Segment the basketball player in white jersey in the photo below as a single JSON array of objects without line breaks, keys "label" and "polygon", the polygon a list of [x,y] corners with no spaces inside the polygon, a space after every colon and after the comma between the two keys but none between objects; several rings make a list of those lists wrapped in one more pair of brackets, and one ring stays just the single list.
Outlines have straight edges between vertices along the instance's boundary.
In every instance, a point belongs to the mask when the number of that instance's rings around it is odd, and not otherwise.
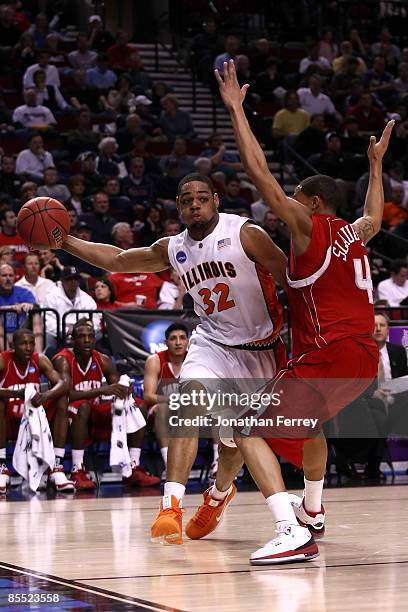
[{"label": "basketball player in white jersey", "polygon": [[[111,245],[91,243],[69,236],[63,244],[63,249],[89,263],[112,272],[157,272],[174,267],[194,301],[195,312],[201,317],[180,373],[181,381],[198,381],[208,379],[270,379],[286,361],[285,348],[278,334],[282,323],[282,311],[276,296],[274,279],[284,287],[285,281],[286,257],[263,230],[245,218],[230,214],[218,213],[219,200],[210,178],[192,173],[180,181],[177,202],[178,210],[187,229],[176,236],[162,238],[149,247],[124,250]],[[167,476],[159,514],[152,526],[151,535],[153,540],[169,544],[182,544],[182,500],[190,471],[197,453],[198,431],[190,428],[188,437],[174,437],[170,439],[168,455]],[[204,493],[204,502],[187,525],[186,535],[194,540],[214,530],[236,491],[236,486],[231,484],[243,463],[239,450],[221,445],[217,477],[213,486]]]}]

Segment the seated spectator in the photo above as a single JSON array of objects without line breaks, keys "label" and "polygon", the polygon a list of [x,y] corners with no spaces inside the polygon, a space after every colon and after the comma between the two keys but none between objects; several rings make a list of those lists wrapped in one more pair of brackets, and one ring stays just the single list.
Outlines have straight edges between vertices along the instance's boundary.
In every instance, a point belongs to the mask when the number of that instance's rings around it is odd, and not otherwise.
[{"label": "seated spectator", "polygon": [[94,286],[94,293],[97,309],[102,310],[109,310],[119,308],[127,307],[128,305],[117,301],[116,298],[115,288],[109,279],[104,277],[97,280]]},{"label": "seated spectator", "polygon": [[373,67],[364,74],[363,81],[363,85],[365,89],[375,94],[386,107],[391,105],[396,102],[396,97],[394,89],[393,78],[392,74],[386,71],[385,57],[379,55],[374,58]]},{"label": "seated spectator", "polygon": [[272,239],[277,246],[287,255],[289,254],[290,240],[288,234],[284,229],[282,223],[277,215],[270,210],[264,214],[262,227]]},{"label": "seated spectator", "polygon": [[362,88],[362,82],[358,75],[358,59],[352,55],[345,63],[342,69],[335,73],[331,81],[331,85],[330,86],[332,94],[332,98],[338,106],[343,106],[347,96],[351,95],[352,91],[352,81],[361,83]]},{"label": "seated spectator", "polygon": [[6,194],[12,198],[16,199],[20,196],[20,192],[23,181],[15,172],[15,160],[13,156],[7,155],[3,155],[1,159],[0,182],[0,194]]},{"label": "seated spectator", "polygon": [[255,41],[254,48],[249,50],[250,59],[254,74],[257,75],[266,71],[271,60],[273,58],[271,46],[271,41],[266,38],[260,38]]},{"label": "seated spectator", "polygon": [[130,89],[137,95],[144,94],[150,92],[153,87],[153,82],[149,73],[144,70],[142,59],[138,53],[132,53],[128,59],[128,65],[127,74],[130,80]]},{"label": "seated spectator", "polygon": [[391,277],[379,283],[377,289],[378,300],[385,300],[390,307],[397,307],[408,298],[408,264],[403,258],[392,262],[390,266]]},{"label": "seated spectator", "polygon": [[[355,188],[356,200],[356,208],[362,208],[364,204],[369,181],[369,174],[370,173],[366,172],[357,180]],[[385,201],[390,201],[392,197],[392,189],[390,180],[387,174],[383,173],[382,178],[384,193],[384,197]]]},{"label": "seated spectator", "polygon": [[36,303],[42,307],[45,301],[45,299],[49,291],[55,286],[53,281],[40,276],[40,271],[41,267],[39,255],[34,252],[26,254],[23,259],[23,266],[24,276],[14,284],[17,286],[28,290],[33,294]]},{"label": "seated spectator", "polygon": [[384,116],[383,112],[374,106],[372,94],[368,91],[364,91],[361,95],[359,103],[355,106],[349,109],[348,114],[353,116],[357,120],[360,131],[374,133],[383,129],[384,123]]},{"label": "seated spectator", "polygon": [[163,173],[167,166],[167,161],[174,161],[177,163],[178,175],[181,178],[194,171],[194,157],[187,154],[187,141],[182,137],[176,137],[173,146],[171,154],[162,157],[159,164]]},{"label": "seated spectator", "polygon": [[408,218],[408,207],[404,203],[404,199],[405,193],[403,184],[394,184],[392,191],[392,201],[384,203],[383,222],[391,229],[403,221]]},{"label": "seated spectator", "polygon": [[176,213],[176,200],[178,192],[178,184],[180,180],[180,172],[178,162],[175,158],[167,158],[163,176],[160,177],[157,184],[157,200],[164,208],[167,213]]},{"label": "seated spectator", "polygon": [[194,162],[194,166],[195,170],[194,171],[205,176],[210,176],[212,171],[212,163],[210,158],[204,157],[198,157]]},{"label": "seated spectator", "polygon": [[29,250],[27,245],[18,234],[16,229],[17,219],[16,215],[11,206],[3,205],[0,209],[0,224],[1,228],[0,239],[0,247],[7,245],[14,250],[16,259],[20,267],[25,255]]},{"label": "seated spectator", "polygon": [[104,30],[101,17],[98,15],[91,15],[88,20],[89,32],[88,40],[90,48],[95,50],[99,53],[104,52],[104,53],[116,42],[113,36],[109,31]]},{"label": "seated spectator", "polygon": [[90,110],[87,108],[82,108],[79,113],[77,121],[77,127],[74,129],[69,131],[67,135],[67,146],[72,156],[75,157],[85,150],[96,150],[101,138],[100,134],[96,132],[92,129],[92,116]]},{"label": "seated spectator", "polygon": [[53,85],[59,88],[61,84],[59,74],[57,67],[49,63],[49,53],[43,50],[38,52],[37,59],[37,63],[28,67],[23,77],[23,89],[34,88],[34,73],[40,69],[46,72],[46,85]]},{"label": "seated spectator", "polygon": [[312,165],[316,166],[320,173],[331,176],[336,179],[342,179],[346,181],[352,181],[357,180],[366,166],[364,154],[358,155],[347,154],[342,151],[342,142],[340,137],[336,132],[331,132],[326,135],[327,149],[319,156],[312,156],[308,159]]},{"label": "seated spectator", "polygon": [[[59,260],[64,267],[74,267],[79,272],[81,279],[86,280],[92,277],[98,277],[104,274],[103,270],[83,260],[64,251],[59,251]],[[79,221],[75,229],[75,236],[82,240],[89,242],[95,242],[93,239],[93,229],[87,222],[82,220],[83,221]]]},{"label": "seated spectator", "polygon": [[116,299],[121,302],[145,309],[156,309],[157,305],[158,295],[163,282],[155,273],[146,273],[137,274],[131,273],[113,273],[108,276],[109,280],[113,283],[116,291]]},{"label": "seated spectator", "polygon": [[68,212],[70,220],[70,226],[69,231],[68,233],[73,235],[76,236],[76,230],[78,223],[79,216],[75,208],[70,204],[66,202],[65,206]]},{"label": "seated spectator", "polygon": [[91,195],[102,189],[104,179],[96,169],[97,167],[97,157],[95,153],[91,151],[86,151],[78,156],[78,158],[81,163],[81,173],[84,179],[85,187],[84,195],[87,196]]},{"label": "seated spectator", "polygon": [[135,237],[133,232],[129,223],[123,222],[119,222],[114,225],[111,231],[111,234],[114,245],[120,248],[126,250],[135,247]]},{"label": "seated spectator", "polygon": [[225,191],[224,195],[220,199],[220,211],[222,212],[239,214],[239,212],[243,210],[249,212],[250,210],[250,203],[240,196],[240,188],[241,190],[240,180],[235,176],[229,176],[226,180]]},{"label": "seated spectator", "polygon": [[243,170],[243,166],[239,159],[238,155],[228,151],[224,145],[222,135],[218,133],[213,133],[208,140],[208,147],[201,152],[201,157],[206,157],[210,159],[212,164],[213,172],[223,172],[226,176],[230,175],[234,175],[238,172]]},{"label": "seated spectator", "polygon": [[31,181],[27,181],[22,184],[21,189],[21,195],[20,200],[15,207],[15,211],[18,212],[24,204],[33,198],[36,197],[37,193],[38,185]]},{"label": "seated spectator", "polygon": [[[11,334],[19,328],[23,327],[26,321],[26,314],[34,308],[35,302],[35,298],[32,292],[15,284],[15,272],[12,266],[3,263],[0,267],[0,311],[5,310],[12,310],[17,314],[9,313],[0,317],[0,345],[5,351],[9,344]],[[42,350],[42,335],[41,331],[42,329],[40,317],[37,315],[33,317],[33,331],[35,335],[36,345],[36,349]]]},{"label": "seated spectator", "polygon": [[404,98],[408,93],[408,62],[400,62],[398,65],[398,77],[393,80],[393,87],[397,94],[400,101],[404,99]]},{"label": "seated spectator", "polygon": [[133,54],[138,52],[136,45],[129,43],[128,34],[124,31],[119,31],[116,35],[116,44],[110,47],[107,52],[108,57],[111,65],[114,70],[127,70],[129,66],[129,57]]},{"label": "seated spectator", "polygon": [[140,117],[135,113],[130,113],[126,118],[125,127],[118,129],[115,135],[118,146],[118,153],[122,155],[125,153],[129,153],[134,145],[134,139],[139,136],[145,136],[141,126],[142,126],[142,121]]},{"label": "seated spectator", "polygon": [[178,235],[181,231],[181,226],[180,222],[176,219],[166,219],[163,224],[164,230],[164,237],[169,237]]},{"label": "seated spectator", "polygon": [[14,23],[15,16],[13,7],[9,4],[2,4],[0,8],[0,34],[1,46],[4,48],[10,48],[17,44],[21,33]]},{"label": "seated spectator", "polygon": [[109,60],[106,54],[99,54],[97,58],[97,67],[86,70],[86,81],[88,85],[95,87],[99,90],[107,90],[115,86],[117,79],[117,77],[113,71],[109,69]]},{"label": "seated spectator", "polygon": [[319,113],[322,114],[327,114],[331,115],[341,121],[341,116],[337,112],[331,99],[327,95],[322,92],[322,81],[320,75],[314,74],[310,76],[308,81],[309,87],[299,88],[297,91],[301,108],[307,112],[311,116]]},{"label": "seated spectator", "polygon": [[103,192],[98,192],[93,197],[93,212],[82,213],[79,218],[79,222],[85,222],[92,230],[92,240],[95,242],[110,243],[111,231],[117,221],[113,217],[109,215],[109,199],[107,194]]},{"label": "seated spectator", "polygon": [[55,33],[49,33],[46,38],[46,44],[45,49],[49,54],[49,61],[60,69],[66,67],[68,62],[66,52],[60,48],[60,42],[61,40],[59,35]]},{"label": "seated spectator", "polygon": [[214,69],[217,69],[220,74],[223,75],[223,63],[231,60],[235,60],[239,50],[241,44],[239,39],[236,36],[230,35],[225,39],[225,52],[217,55],[214,61]]},{"label": "seated spectator", "polygon": [[47,279],[51,280],[55,283],[60,280],[63,266],[53,250],[52,252],[50,249],[41,249],[37,252],[39,253],[41,269],[40,276]]},{"label": "seated spectator", "polygon": [[[333,60],[333,69],[334,73],[341,71],[347,64],[353,55],[353,47],[351,41],[343,41],[340,45],[340,55]],[[361,57],[357,57],[358,67],[356,71],[359,76],[361,76],[367,71],[367,67],[364,61]]]},{"label": "seated spectator", "polygon": [[57,168],[53,167],[48,167],[44,172],[44,184],[38,187],[37,194],[39,196],[44,196],[57,199],[57,200],[66,203],[70,198],[70,192],[67,186],[63,184],[58,182],[59,177]]},{"label": "seated spectator", "polygon": [[90,48],[87,36],[85,33],[79,33],[77,37],[77,50],[71,51],[68,55],[68,59],[69,63],[74,70],[86,71],[96,66],[97,54],[95,51],[90,50]]},{"label": "seated spectator", "polygon": [[387,65],[395,74],[395,70],[401,58],[401,51],[399,47],[391,42],[392,37],[389,29],[386,25],[381,28],[379,41],[372,44],[370,50],[373,57],[380,55],[384,57]]},{"label": "seated spectator", "polygon": [[34,64],[37,54],[37,50],[33,36],[27,31],[21,34],[19,41],[14,47],[14,56],[18,64],[21,71],[25,72],[28,67]]},{"label": "seated spectator", "polygon": [[323,32],[320,40],[318,45],[318,49],[319,57],[323,57],[328,60],[331,67],[334,60],[337,56],[338,52],[338,45],[334,41],[334,35],[333,30],[329,28],[325,28]]},{"label": "seated spectator", "polygon": [[16,274],[16,278],[20,278],[22,274],[22,269],[19,265],[15,257],[15,252],[13,248],[9,246],[2,246],[0,249],[0,264],[7,264],[11,266],[14,270]]},{"label": "seated spectator", "polygon": [[70,195],[69,199],[65,203],[67,207],[71,207],[75,210],[78,215],[85,211],[83,209],[83,204],[85,189],[85,181],[84,176],[80,174],[76,174],[71,176],[68,180],[67,185]]},{"label": "seated spectator", "polygon": [[[64,267],[61,273],[61,279],[52,290],[48,292],[44,304],[44,308],[48,308],[56,310],[60,315],[61,321],[63,315],[73,310],[79,310],[92,311],[96,309],[96,304],[93,298],[79,288],[80,272],[74,267]],[[57,346],[57,323],[55,315],[51,312],[46,312],[46,339],[47,347],[54,348]],[[66,335],[70,335],[73,327],[77,319],[77,315],[74,313],[66,315],[65,321],[65,330]],[[94,326],[100,328],[101,315],[96,314],[93,317]]]},{"label": "seated spectator", "polygon": [[141,128],[149,137],[160,138],[162,141],[165,137],[161,134],[163,134],[162,130],[159,125],[159,121],[157,117],[151,112],[152,101],[144,95],[138,95],[135,100],[135,111],[139,116],[141,118],[142,122]]},{"label": "seated spectator", "polygon": [[36,15],[34,23],[30,28],[29,31],[32,35],[35,41],[36,46],[40,49],[44,49],[46,45],[46,40],[48,35],[51,31],[46,13],[41,12]]},{"label": "seated spectator", "polygon": [[121,160],[118,154],[117,156],[118,145],[116,139],[110,136],[102,138],[98,146],[99,152],[97,160],[97,171],[103,176],[119,176]]},{"label": "seated spectator", "polygon": [[121,185],[119,179],[115,177],[108,177],[105,183],[104,192],[108,195],[109,201],[109,213],[115,221],[120,221],[128,223],[133,223],[133,209],[129,198],[121,195]]},{"label": "seated spectator", "polygon": [[331,73],[331,65],[329,61],[324,57],[319,54],[319,42],[315,42],[310,46],[308,55],[300,61],[299,69],[299,73],[302,75],[308,71],[311,66],[316,66],[316,72],[319,72],[323,75]]},{"label": "seated spectator", "polygon": [[389,169],[389,174],[391,186],[393,188],[396,186],[402,188],[404,193],[403,200],[404,205],[408,204],[408,181],[404,180],[404,166],[402,162],[397,161],[392,163]]},{"label": "seated spectator", "polygon": [[159,116],[162,110],[161,100],[168,94],[173,93],[173,89],[169,85],[162,81],[156,81],[152,86],[151,93],[152,91],[151,100],[150,99],[151,105],[150,110],[154,115]]},{"label": "seated spectator", "polygon": [[293,90],[290,90],[286,92],[284,99],[284,108],[278,111],[274,116],[272,128],[273,137],[276,139],[280,139],[290,135],[296,135],[303,131],[310,123],[310,118],[307,112],[300,108],[299,98],[297,92]]},{"label": "seated spectator", "polygon": [[100,112],[103,104],[100,91],[95,87],[88,84],[86,71],[76,70],[73,75],[73,85],[65,89],[66,96],[72,106],[77,109],[80,110],[85,107],[90,109],[91,112],[96,113]]},{"label": "seated spectator", "polygon": [[177,274],[175,270],[171,270],[170,275],[170,281],[164,281],[159,293],[158,304],[158,310],[183,310],[183,300],[186,290],[180,278]]},{"label": "seated spectator", "polygon": [[351,115],[344,119],[342,126],[342,136],[341,134],[342,149],[345,153],[349,153],[357,155],[361,155],[362,151],[367,150],[368,142],[367,136],[364,136],[359,133],[359,127],[357,119]]},{"label": "seated spectator", "polygon": [[164,232],[163,223],[163,209],[157,205],[152,205],[146,208],[145,215],[144,225],[141,231],[142,246],[149,246],[162,237]]},{"label": "seated spectator", "polygon": [[41,135],[34,133],[30,136],[28,143],[28,148],[21,151],[18,155],[16,161],[16,174],[38,183],[44,180],[44,170],[49,167],[55,167],[54,161],[52,155],[47,151],[45,151],[43,139]]},{"label": "seated spectator", "polygon": [[38,104],[37,99],[37,95],[35,89],[27,89],[24,95],[26,104],[17,107],[14,111],[13,116],[13,122],[16,127],[22,127],[26,129],[48,129],[56,125],[56,120],[52,112],[48,107]]},{"label": "seated spectator", "polygon": [[173,142],[178,135],[184,138],[188,141],[194,139],[196,135],[192,124],[191,115],[186,111],[179,110],[179,104],[176,96],[169,94],[161,100],[163,111],[159,121],[159,124],[164,134],[170,142]]},{"label": "seated spectator", "polygon": [[[306,159],[312,155],[323,153],[326,149],[325,128],[325,123],[323,113],[312,114],[310,121],[310,125],[297,136],[293,144],[293,148],[302,158]],[[301,163],[298,162],[299,168]],[[297,166],[297,170],[299,173],[299,169]]]},{"label": "seated spectator", "polygon": [[143,132],[133,138],[132,147],[128,154],[124,155],[123,158],[127,166],[131,158],[136,157],[140,157],[144,160],[145,164],[146,173],[152,176],[160,176],[161,174],[158,158],[148,151],[149,141],[147,137]]},{"label": "seated spectator", "polygon": [[280,100],[286,92],[287,86],[286,80],[282,72],[278,67],[278,63],[277,58],[271,57],[268,62],[265,71],[261,72],[256,76],[253,89],[261,98],[263,102],[273,104],[279,104]]},{"label": "seated spectator", "polygon": [[107,97],[108,106],[117,113],[127,115],[129,111],[134,109],[136,105],[135,101],[137,96],[130,90],[131,82],[127,73],[123,73],[118,78],[115,88],[110,91]]},{"label": "seated spectator", "polygon": [[129,172],[128,176],[123,179],[122,186],[123,194],[127,196],[133,203],[154,202],[156,198],[156,187],[154,182],[150,177],[145,174],[145,164],[143,159],[139,157],[130,159],[128,171]]},{"label": "seated spectator", "polygon": [[54,85],[46,85],[46,72],[40,69],[34,73],[33,78],[35,87],[34,88],[36,95],[38,104],[48,107],[52,113],[60,111],[67,110],[69,106],[65,100],[58,87]]}]

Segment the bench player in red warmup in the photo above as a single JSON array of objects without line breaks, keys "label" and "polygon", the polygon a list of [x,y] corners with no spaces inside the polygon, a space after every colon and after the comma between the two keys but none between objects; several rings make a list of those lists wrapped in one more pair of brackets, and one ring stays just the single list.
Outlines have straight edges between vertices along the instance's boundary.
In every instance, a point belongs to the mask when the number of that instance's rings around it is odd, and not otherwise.
[{"label": "bench player in red warmup", "polygon": [[[320,424],[335,414],[363,392],[378,371],[378,351],[372,338],[374,326],[373,296],[369,263],[365,245],[380,229],[383,212],[382,159],[386,151],[394,122],[387,123],[379,143],[372,135],[368,150],[370,176],[363,216],[351,224],[335,216],[342,199],[335,181],[324,175],[310,176],[297,186],[293,198],[287,197],[269,170],[263,151],[251,131],[242,106],[248,86],[239,87],[233,61],[224,64],[223,79],[216,70],[221,96],[230,114],[240,155],[246,171],[268,205],[288,226],[291,232],[291,245],[287,273],[288,293],[293,335],[293,358],[275,378],[271,387],[274,392],[284,391],[278,413],[289,417],[298,409],[296,417],[309,416],[315,411]],[[269,564],[312,559],[319,554],[311,533],[323,534],[324,526],[324,510],[321,503],[325,462],[324,452],[310,453],[314,440],[304,442],[304,463],[314,475],[312,482],[305,481],[305,497],[293,506],[284,486],[279,464],[266,440],[253,436],[236,436],[236,442],[252,475],[275,518],[277,536],[251,555],[251,564]],[[316,379],[316,383],[308,396],[307,386],[302,387],[303,395],[291,396],[292,388],[299,389],[295,382]],[[321,401],[320,408],[316,408],[316,392]],[[336,381],[337,385],[325,384],[325,380]]]},{"label": "bench player in red warmup", "polygon": [[[66,492],[73,491],[74,487],[72,482],[68,480],[64,472],[62,464],[68,421],[65,398],[67,391],[66,386],[48,358],[42,354],[38,354],[34,349],[34,333],[27,329],[19,329],[13,333],[13,349],[0,353],[0,494],[5,494],[10,483],[10,473],[5,463],[6,457],[6,439],[16,440],[24,407],[24,396],[26,384],[34,383],[38,393],[32,400],[34,407],[45,403],[54,402],[54,409],[51,414],[46,405],[47,418],[51,421],[51,427],[56,459],[55,468],[48,474],[48,484],[58,491]],[[47,378],[51,386],[50,390],[40,393],[41,374]]]},{"label": "bench player in red warmup", "polygon": [[[87,474],[83,464],[84,448],[92,440],[92,433],[99,437],[109,440],[111,432],[111,397],[115,396],[124,399],[127,394],[127,388],[119,384],[119,375],[110,358],[95,349],[96,338],[94,329],[89,319],[79,319],[74,325],[72,331],[73,349],[65,348],[55,355],[53,359],[54,366],[66,383],[69,390],[68,414],[72,421],[71,428],[72,454],[73,467],[71,476],[77,490],[92,490],[96,487]],[[160,482],[159,478],[148,475],[134,460],[135,450],[140,457],[140,431],[128,435],[129,450],[132,460],[132,475],[123,480],[127,485],[152,486]]]}]

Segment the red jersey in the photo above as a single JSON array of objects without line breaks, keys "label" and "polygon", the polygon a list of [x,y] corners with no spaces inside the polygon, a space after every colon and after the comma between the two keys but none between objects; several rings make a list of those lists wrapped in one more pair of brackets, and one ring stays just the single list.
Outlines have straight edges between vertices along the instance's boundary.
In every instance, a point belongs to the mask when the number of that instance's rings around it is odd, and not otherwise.
[{"label": "red jersey", "polygon": [[172,393],[178,393],[178,385],[179,377],[174,375],[173,367],[170,361],[168,348],[167,350],[157,352],[160,362],[159,384],[160,394],[168,396]]},{"label": "red jersey", "polygon": [[[80,391],[85,391],[101,387],[104,376],[101,356],[98,351],[94,350],[84,370],[83,371],[74,354],[73,350],[65,348],[55,355],[52,360],[54,360],[61,356],[65,358],[69,365],[73,389]],[[92,402],[98,403],[101,398],[94,398]]]},{"label": "red jersey", "polygon": [[332,215],[323,214],[312,216],[313,224],[311,241],[306,252],[298,256],[294,256],[291,246],[287,278],[289,287],[288,294],[291,317],[293,340],[293,356],[297,357],[302,354],[324,347],[343,338],[351,338],[361,343],[376,347],[372,336],[374,328],[374,317],[372,283],[368,258],[366,249],[356,231],[349,223]]},{"label": "red jersey", "polygon": [[[22,366],[16,363],[14,359],[14,351],[5,351],[1,353],[5,364],[2,381],[1,379],[0,386],[5,389],[15,389],[17,390],[24,389],[28,383],[33,383],[38,391],[40,391],[40,379],[39,354],[35,352],[32,355],[26,366]],[[7,412],[12,414],[17,417],[21,417],[23,412],[24,400],[16,398],[9,398],[7,401]]]},{"label": "red jersey", "polygon": [[157,308],[157,304],[158,294],[163,282],[155,273],[114,273],[109,275],[109,278],[112,282],[116,290],[116,298],[118,302],[132,303],[136,303],[140,308],[153,309]]},{"label": "red jersey", "polygon": [[11,235],[0,233],[0,247],[6,246],[10,246],[15,252],[15,258],[18,263],[22,263],[24,256],[29,252],[29,248],[26,243],[22,240],[18,234]]}]

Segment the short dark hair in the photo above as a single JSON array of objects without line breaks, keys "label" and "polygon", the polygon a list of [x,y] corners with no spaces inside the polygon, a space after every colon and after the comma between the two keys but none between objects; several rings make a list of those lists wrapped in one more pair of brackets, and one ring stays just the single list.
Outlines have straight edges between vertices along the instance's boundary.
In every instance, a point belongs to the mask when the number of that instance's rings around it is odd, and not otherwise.
[{"label": "short dark hair", "polygon": [[165,331],[165,335],[166,341],[169,337],[172,332],[176,331],[183,331],[188,337],[188,330],[186,326],[184,324],[180,323],[172,323]]},{"label": "short dark hair", "polygon": [[14,210],[12,206],[8,204],[6,204],[0,208],[0,221],[1,221],[5,220],[7,212],[14,212]]},{"label": "short dark hair", "polygon": [[30,335],[30,336],[34,337],[34,335],[33,331],[27,328],[20,328],[16,330],[15,330],[12,337],[14,343],[22,336],[26,334]]},{"label": "short dark hair", "polygon": [[240,183],[240,181],[239,177],[235,174],[232,174],[228,175],[225,181],[226,186],[232,182],[236,182]]},{"label": "short dark hair", "polygon": [[314,175],[301,181],[300,186],[304,194],[308,197],[318,196],[323,200],[325,207],[334,212],[342,205],[342,195],[336,180],[326,175]]},{"label": "short dark hair", "polygon": [[396,259],[391,263],[390,268],[390,272],[394,274],[398,274],[400,272],[401,268],[408,268],[408,264],[406,260],[402,259]]},{"label": "short dark hair", "polygon": [[93,331],[95,331],[91,320],[84,317],[75,322],[74,326],[73,324],[72,333],[72,337],[75,337],[78,328],[83,326],[87,326],[91,327]]},{"label": "short dark hair", "polygon": [[186,184],[194,181],[199,182],[205,183],[210,189],[212,194],[216,192],[212,180],[208,177],[204,175],[197,173],[190,173],[180,180],[178,187],[178,196],[180,196],[182,187]]}]

